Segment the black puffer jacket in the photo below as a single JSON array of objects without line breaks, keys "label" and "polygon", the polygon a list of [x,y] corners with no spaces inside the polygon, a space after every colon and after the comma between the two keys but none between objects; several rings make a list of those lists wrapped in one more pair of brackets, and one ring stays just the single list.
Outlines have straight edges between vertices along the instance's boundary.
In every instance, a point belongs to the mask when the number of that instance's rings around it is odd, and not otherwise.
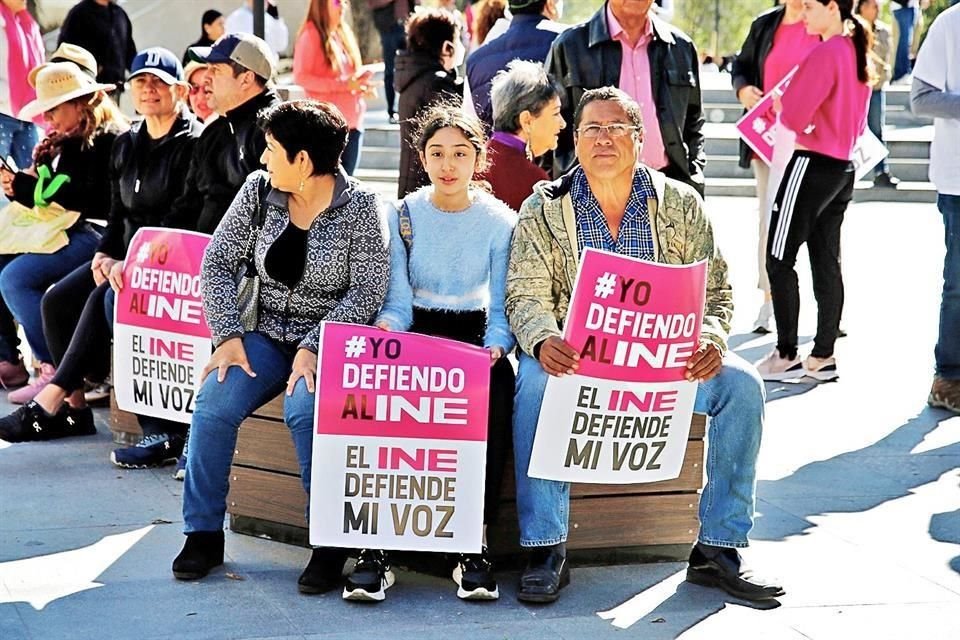
[{"label": "black puffer jacket", "polygon": [[415,143],[412,139],[416,126],[413,121],[421,111],[441,99],[459,105],[462,101],[463,89],[462,80],[458,79],[455,71],[445,71],[439,60],[425,53],[404,51],[399,51],[396,59],[395,88],[399,94],[398,113],[400,119],[401,149],[398,189],[398,198],[402,198],[409,193],[429,183],[428,178],[421,165]]},{"label": "black puffer jacket", "polygon": [[169,212],[172,202],[182,190],[195,144],[204,126],[184,107],[167,135],[158,140],[151,139],[143,121],[136,123],[129,131],[118,137],[114,145],[111,166],[112,201],[108,224],[98,249],[116,259],[123,259],[127,245],[135,232],[142,226],[158,226]]},{"label": "black puffer jacket", "polygon": [[[774,36],[785,15],[785,6],[782,5],[762,13],[754,19],[747,37],[733,62],[731,77],[734,93],[738,94],[743,87],[752,85],[762,89],[764,85],[763,78],[765,60],[772,48]],[[739,165],[743,168],[749,168],[753,152],[742,139],[739,146]]]},{"label": "black puffer jacket", "polygon": [[257,125],[257,115],[260,110],[281,102],[278,96],[271,88],[254,97],[210,123],[204,130],[195,146],[185,184],[162,225],[173,228],[190,229],[209,234],[213,232],[249,174],[260,168],[260,157],[265,147],[264,135]]}]

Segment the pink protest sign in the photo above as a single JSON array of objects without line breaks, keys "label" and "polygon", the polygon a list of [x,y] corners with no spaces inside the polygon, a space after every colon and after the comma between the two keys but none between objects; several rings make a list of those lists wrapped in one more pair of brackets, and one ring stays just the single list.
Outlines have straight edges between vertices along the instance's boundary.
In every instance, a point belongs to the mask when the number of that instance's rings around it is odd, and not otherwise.
[{"label": "pink protest sign", "polygon": [[142,227],[131,240],[124,266],[122,291],[116,296],[114,342],[114,379],[118,407],[128,411],[183,422],[190,422],[199,376],[211,355],[211,338],[202,310],[200,270],[202,258],[210,237],[196,232]]},{"label": "pink protest sign", "polygon": [[777,114],[774,109],[774,96],[782,96],[799,67],[794,67],[782,80],[736,123],[737,130],[744,140],[764,163],[769,165],[773,162],[775,145],[777,140],[777,129],[779,125]]},{"label": "pink protest sign", "polygon": [[[771,203],[760,203],[768,210],[777,191],[786,166],[793,154],[795,134],[782,126],[774,107],[774,96],[782,97],[799,67],[794,67],[781,81],[736,123],[738,133],[764,163],[771,167],[771,181],[767,188]],[[856,180],[860,180],[889,153],[886,147],[869,129],[865,129],[858,140],[852,155]]]},{"label": "pink protest sign", "polygon": [[581,355],[579,374],[597,378],[638,382],[669,382],[683,380],[686,362],[697,346],[705,297],[706,261],[684,267],[648,262],[587,248],[583,253],[565,326],[565,338]]},{"label": "pink protest sign", "polygon": [[323,323],[320,345],[310,513],[326,515],[310,521],[310,540],[314,545],[467,552],[479,551],[482,538],[482,514],[490,372],[490,356],[486,350],[450,340],[341,323]]},{"label": "pink protest sign", "polygon": [[685,380],[686,363],[698,347],[705,300],[706,261],[680,266],[658,264],[588,249],[582,255],[563,337],[581,356],[577,374],[548,379],[540,413],[528,474],[533,477],[584,483],[630,483],[653,482],[677,477],[682,466],[698,384]]}]

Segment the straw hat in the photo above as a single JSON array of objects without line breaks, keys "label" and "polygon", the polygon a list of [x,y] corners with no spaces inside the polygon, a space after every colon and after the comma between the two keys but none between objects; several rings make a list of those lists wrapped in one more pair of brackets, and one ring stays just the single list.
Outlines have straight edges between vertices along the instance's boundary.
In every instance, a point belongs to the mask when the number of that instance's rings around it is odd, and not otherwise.
[{"label": "straw hat", "polygon": [[36,88],[37,98],[24,106],[19,115],[21,119],[28,120],[66,102],[82,96],[88,95],[101,91],[109,91],[115,89],[115,85],[97,83],[81,70],[77,65],[67,62],[46,64],[31,80],[31,85]]}]

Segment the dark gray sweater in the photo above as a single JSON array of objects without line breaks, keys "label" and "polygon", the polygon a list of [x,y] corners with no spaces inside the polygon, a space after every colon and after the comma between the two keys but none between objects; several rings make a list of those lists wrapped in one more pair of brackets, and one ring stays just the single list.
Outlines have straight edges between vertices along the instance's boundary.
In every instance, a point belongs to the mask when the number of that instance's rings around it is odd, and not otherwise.
[{"label": "dark gray sweater", "polygon": [[[308,232],[306,262],[302,279],[292,289],[271,278],[264,266],[264,259],[270,247],[290,222],[287,206],[288,194],[275,190],[269,191],[264,225],[255,248],[255,262],[261,281],[257,330],[286,345],[317,351],[321,320],[367,324],[381,307],[389,280],[388,230],[378,197],[341,172],[337,178],[331,206],[314,220]],[[249,236],[251,223],[258,211],[258,183],[263,172],[255,172],[249,176],[214,233],[206,251],[202,266],[203,305],[215,344],[243,335],[238,308],[236,280]]]}]

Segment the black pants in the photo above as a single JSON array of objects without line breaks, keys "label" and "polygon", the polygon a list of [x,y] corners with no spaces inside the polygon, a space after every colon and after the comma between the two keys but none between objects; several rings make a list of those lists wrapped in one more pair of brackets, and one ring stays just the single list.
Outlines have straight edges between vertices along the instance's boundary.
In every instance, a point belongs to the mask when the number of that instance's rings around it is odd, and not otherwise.
[{"label": "black pants", "polygon": [[809,151],[797,151],[787,166],[776,197],[769,227],[766,264],[770,284],[778,335],[777,348],[781,356],[791,358],[796,357],[798,342],[798,319],[800,303],[797,275],[794,269],[798,252],[802,244],[807,244],[811,268],[814,294],[818,305],[818,323],[812,356],[823,358],[833,355],[844,299],[844,291],[840,262],[840,233],[845,211],[853,195],[854,171],[852,163]]},{"label": "black pants", "polygon": [[[42,313],[45,337],[57,370],[52,382],[69,393],[82,389],[86,378],[101,380],[106,378],[110,370],[111,341],[113,332],[105,311],[105,298],[110,286],[107,282],[96,285],[88,264],[77,268],[47,291],[42,300]],[[188,425],[158,418],[138,415],[138,420],[145,436],[161,433],[184,435]]]},{"label": "black pants", "polygon": [[[502,481],[512,438],[512,419],[515,383],[515,372],[506,357],[502,357],[491,368],[484,503],[484,524],[497,523]],[[482,347],[487,315],[484,311],[460,312],[427,310],[414,308],[412,332],[451,339]]]}]

